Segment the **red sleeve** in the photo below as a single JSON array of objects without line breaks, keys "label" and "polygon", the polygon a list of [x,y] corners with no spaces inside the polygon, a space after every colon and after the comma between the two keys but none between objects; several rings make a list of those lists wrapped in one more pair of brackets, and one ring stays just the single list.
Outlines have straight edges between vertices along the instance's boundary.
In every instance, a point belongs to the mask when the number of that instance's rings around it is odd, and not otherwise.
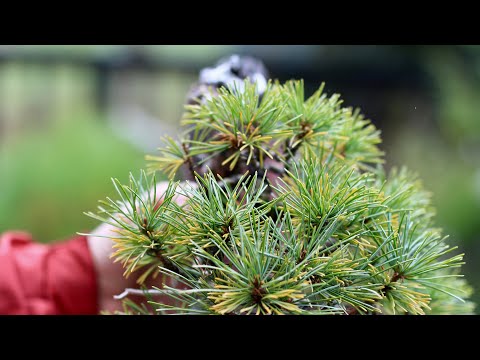
[{"label": "red sleeve", "polygon": [[96,276],[93,262],[85,236],[77,236],[62,242],[51,244],[42,244],[34,242],[29,234],[22,232],[8,232],[0,235],[0,314],[98,314]]}]

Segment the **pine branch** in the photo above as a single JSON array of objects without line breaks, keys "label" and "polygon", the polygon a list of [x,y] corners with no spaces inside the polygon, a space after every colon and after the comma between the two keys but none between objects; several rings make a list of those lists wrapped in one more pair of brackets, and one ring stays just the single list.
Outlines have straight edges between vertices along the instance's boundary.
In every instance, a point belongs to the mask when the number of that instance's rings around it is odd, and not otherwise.
[{"label": "pine branch", "polygon": [[[302,81],[270,82],[260,99],[255,86],[247,80],[236,89],[219,88],[215,95],[188,106],[183,122],[188,128],[179,143],[167,137],[160,157],[148,156],[150,171],[165,171],[172,179],[183,164],[196,183],[177,189],[177,183],[171,181],[160,205],[150,190],[155,186],[155,177],[149,179],[143,171],[138,181],[131,176],[128,186],[113,180],[120,200],[107,199],[93,217],[117,228],[115,259],[124,265],[126,274],[145,267],[142,282],[156,271],[174,279],[187,288],[165,287],[151,290],[128,289],[116,298],[122,298],[130,294],[165,295],[183,305],[171,306],[159,301],[149,300],[149,304],[159,313],[206,314],[384,314],[469,313],[474,306],[466,300],[472,291],[458,273],[463,263],[463,254],[451,254],[456,250],[433,224],[434,214],[429,193],[425,191],[415,175],[402,168],[386,174],[382,165],[383,153],[380,149],[380,132],[356,110],[344,107],[339,95],[326,96],[321,88],[306,100]],[[179,192],[187,199],[184,206],[176,205],[174,198]],[[133,311],[140,313],[145,309],[136,306]]]},{"label": "pine branch", "polygon": [[189,148],[187,144],[183,142],[182,145],[183,150],[185,154],[185,162],[187,163],[189,171],[190,171],[190,175],[192,179],[195,179],[195,174],[196,170],[195,169],[196,167],[193,161],[192,157],[189,152]]}]

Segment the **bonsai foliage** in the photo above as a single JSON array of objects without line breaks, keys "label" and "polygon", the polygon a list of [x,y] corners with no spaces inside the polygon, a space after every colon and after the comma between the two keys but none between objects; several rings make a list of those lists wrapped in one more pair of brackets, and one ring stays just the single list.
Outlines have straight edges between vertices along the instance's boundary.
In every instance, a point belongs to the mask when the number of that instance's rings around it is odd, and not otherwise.
[{"label": "bonsai foliage", "polygon": [[[380,132],[356,110],[342,106],[339,95],[327,96],[322,88],[305,100],[303,81],[270,82],[262,96],[257,93],[255,85],[246,80],[241,90],[220,88],[217,95],[187,107],[183,121],[186,129],[179,142],[167,137],[157,156],[148,156],[148,176],[143,170],[138,179],[131,175],[129,184],[114,183],[120,198],[102,202],[98,213],[89,215],[118,228],[114,257],[124,265],[126,276],[135,271],[142,271],[139,283],[159,274],[174,280],[175,286],[140,290],[149,298],[148,306],[140,307],[127,300],[126,313],[225,314],[454,314],[472,313],[474,305],[465,300],[472,291],[459,272],[463,255],[455,252],[435,224],[430,198],[415,175],[404,168],[387,173],[383,165],[383,153],[379,148]],[[161,202],[155,191],[155,171],[164,172],[171,179]],[[186,200],[180,204],[175,200],[180,196]],[[188,176],[192,181],[179,181]]]}]

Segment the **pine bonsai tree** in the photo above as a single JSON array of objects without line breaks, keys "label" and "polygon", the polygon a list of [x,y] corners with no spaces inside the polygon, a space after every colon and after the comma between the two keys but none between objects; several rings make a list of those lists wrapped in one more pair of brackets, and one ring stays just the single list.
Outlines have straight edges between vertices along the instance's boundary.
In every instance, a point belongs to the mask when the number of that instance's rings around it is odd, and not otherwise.
[{"label": "pine bonsai tree", "polygon": [[[416,175],[404,168],[387,173],[383,165],[383,153],[379,148],[380,132],[356,110],[343,106],[339,95],[326,96],[322,87],[306,100],[303,81],[270,82],[259,92],[258,82],[247,80],[230,86],[220,86],[205,97],[187,105],[183,121],[186,130],[178,141],[166,137],[159,156],[149,156],[148,172],[142,171],[138,179],[131,174],[128,185],[113,180],[121,200],[103,200],[98,213],[88,215],[118,228],[114,258],[125,266],[125,277],[132,272],[143,271],[138,283],[157,275],[176,280],[176,285],[159,288],[127,289],[126,293],[143,293],[149,301],[141,307],[125,298],[125,313],[240,314],[467,314],[473,312],[474,305],[466,299],[472,291],[460,273],[463,255],[455,252],[435,224],[429,193],[423,189]],[[155,188],[157,170],[169,175],[170,181],[166,194],[157,194]],[[167,302],[155,299],[160,293],[175,301]],[[179,195],[186,200],[181,204],[175,201]]]}]

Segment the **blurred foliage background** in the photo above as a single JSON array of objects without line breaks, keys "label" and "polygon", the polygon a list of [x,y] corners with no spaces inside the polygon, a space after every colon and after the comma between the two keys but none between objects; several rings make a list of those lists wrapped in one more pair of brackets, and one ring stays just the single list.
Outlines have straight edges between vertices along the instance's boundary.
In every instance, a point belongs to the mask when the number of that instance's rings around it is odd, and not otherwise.
[{"label": "blurred foliage background", "polygon": [[437,209],[437,223],[465,255],[464,273],[475,289],[474,301],[480,303],[480,223],[477,219],[480,205],[480,46],[400,46],[240,45],[90,46],[4,46],[0,48],[0,232],[16,229],[30,232],[38,241],[47,242],[68,238],[78,231],[87,231],[97,225],[82,212],[95,209],[98,200],[114,194],[110,178],[116,177],[125,182],[130,171],[136,174],[145,166],[144,155],[155,152],[161,135],[178,133],[185,95],[202,67],[209,66],[222,57],[234,53],[257,56],[263,60],[274,78],[284,81],[291,78],[303,78],[310,94],[324,81],[328,93],[341,93],[345,105],[357,107],[381,129],[388,167],[405,165],[418,172],[425,185],[433,194],[433,201]]}]

